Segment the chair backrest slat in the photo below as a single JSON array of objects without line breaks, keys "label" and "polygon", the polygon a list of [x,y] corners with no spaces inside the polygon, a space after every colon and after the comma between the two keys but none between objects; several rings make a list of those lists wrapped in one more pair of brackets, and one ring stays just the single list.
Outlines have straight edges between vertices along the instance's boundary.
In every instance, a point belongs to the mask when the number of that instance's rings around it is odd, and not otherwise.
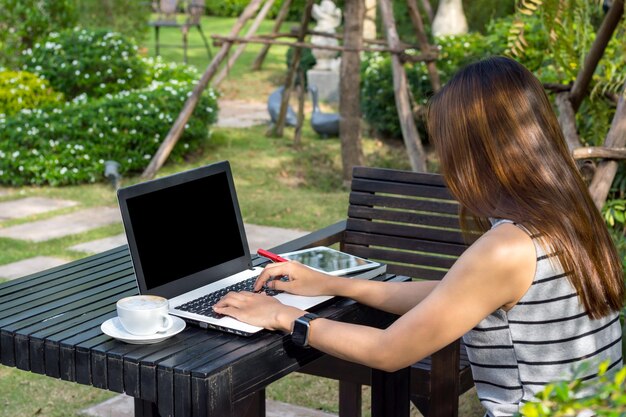
[{"label": "chair backrest slat", "polygon": [[365,206],[360,206],[351,204],[347,215],[351,218],[366,219],[375,219],[383,221],[398,222],[405,223],[410,225],[445,228],[451,230],[458,230],[459,222],[458,216],[444,216],[431,212],[402,211],[395,209],[388,210],[386,206],[384,209]]},{"label": "chair backrest slat", "polygon": [[376,246],[399,250],[429,253],[433,256],[447,255],[459,257],[467,247],[465,245],[453,244],[449,243],[428,241],[424,240],[394,236],[376,235],[367,233],[345,230],[343,242],[350,244],[365,246]]},{"label": "chair backrest slat", "polygon": [[343,249],[356,255],[387,262],[389,272],[421,279],[441,279],[457,258],[467,247],[459,226],[458,205],[447,188],[441,175],[376,168],[356,167],[353,172],[353,179]]},{"label": "chair backrest slat", "polygon": [[447,201],[431,199],[424,199],[400,197],[396,197],[389,195],[385,195],[381,196],[374,194],[356,191],[352,191],[350,195],[350,204],[370,206],[383,206],[391,208],[426,211],[456,215],[458,214],[458,203],[455,201]]}]

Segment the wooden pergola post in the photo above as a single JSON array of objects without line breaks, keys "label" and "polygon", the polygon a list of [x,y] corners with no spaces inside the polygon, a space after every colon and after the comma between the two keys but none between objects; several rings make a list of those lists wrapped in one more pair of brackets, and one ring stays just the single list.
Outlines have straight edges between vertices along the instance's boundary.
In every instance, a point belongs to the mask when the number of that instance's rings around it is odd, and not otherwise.
[{"label": "wooden pergola post", "polygon": [[[599,163],[589,187],[591,196],[596,206],[600,210],[606,201],[610,188],[618,169],[618,162],[615,160],[605,160]],[[613,118],[612,123],[604,143],[604,146],[608,148],[623,148],[626,144],[626,104],[624,98],[626,91],[626,83],[619,97],[617,108]]]},{"label": "wooden pergola post", "polygon": [[[413,170],[419,172],[426,172],[427,170],[425,154],[419,134],[417,131],[410,104],[408,90],[408,84],[406,74],[402,62],[397,54],[392,54],[391,58],[395,99],[403,137],[411,165]],[[386,38],[390,48],[395,49],[400,49],[400,44],[399,37],[396,28],[392,6],[390,0],[379,0],[381,16],[385,29]]]},{"label": "wooden pergola post", "polygon": [[360,55],[358,51],[362,46],[363,42],[362,36],[365,13],[365,7],[364,0],[350,0],[345,3],[344,20],[344,46],[354,51],[344,51],[342,54],[340,70],[340,95],[339,100],[340,115],[339,130],[340,134],[343,175],[344,182],[351,182],[353,167],[363,165],[363,154],[360,130],[361,113],[360,104]]},{"label": "wooden pergola post", "polygon": [[[432,50],[428,40],[421,15],[417,5],[416,0],[407,0],[407,5],[412,22],[415,29],[419,45],[421,51],[426,54]],[[426,64],[433,91],[438,91],[441,86],[440,78],[436,66],[435,61],[428,61]]]},{"label": "wooden pergola post", "polygon": [[[278,117],[272,133],[277,137],[282,137],[284,129],[285,121],[289,99],[294,83],[295,77],[300,61],[302,51],[300,47],[296,47],[292,56],[292,60],[285,82],[281,100],[281,105]],[[312,12],[313,0],[308,0],[304,9],[299,32],[297,42],[303,42],[305,35],[306,35]]]},{"label": "wooden pergola post", "polygon": [[[235,50],[235,51],[228,59],[226,65],[223,66],[221,71],[215,78],[212,84],[213,87],[217,87],[226,77],[229,71],[243,52],[248,44],[241,42]],[[255,34],[270,10],[275,1],[276,0],[267,0],[257,15],[247,32],[245,38],[249,39]]]},{"label": "wooden pergola post", "polygon": [[[284,21],[288,15],[289,9],[293,0],[284,0],[275,21],[271,34],[274,35],[279,32],[281,26]],[[252,70],[260,70],[271,45],[268,44],[263,46],[252,65]]]},{"label": "wooden pergola post", "polygon": [[[160,168],[165,162],[182,134],[185,126],[194,110],[202,94],[215,74],[220,64],[227,55],[232,45],[232,42],[225,42],[205,71],[201,78],[186,101],[182,110],[148,166],[144,171],[142,175],[142,179],[152,179]],[[263,0],[251,0],[231,30],[229,35],[233,37],[237,36],[245,24],[254,14],[258,10],[260,5]]]}]

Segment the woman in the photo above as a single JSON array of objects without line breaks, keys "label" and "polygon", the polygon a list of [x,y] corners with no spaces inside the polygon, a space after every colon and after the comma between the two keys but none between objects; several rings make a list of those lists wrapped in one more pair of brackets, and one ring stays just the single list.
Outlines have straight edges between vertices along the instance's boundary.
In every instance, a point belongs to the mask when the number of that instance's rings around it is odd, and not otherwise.
[{"label": "woman", "polygon": [[[478,394],[489,415],[512,415],[548,383],[572,378],[573,370],[581,361],[609,361],[611,370],[621,367],[621,331],[618,312],[622,305],[624,293],[621,263],[605,226],[586,189],[567,148],[554,113],[539,81],[525,68],[511,59],[496,56],[470,65],[459,72],[429,103],[428,126],[448,187],[460,203],[462,224],[467,233],[469,224],[485,233],[463,253],[441,282],[388,283],[346,280],[319,273],[293,262],[268,265],[257,281],[256,290],[266,284],[276,289],[304,295],[337,295],[351,298],[367,305],[402,315],[393,325],[383,330],[317,318],[309,321],[308,344],[329,354],[390,372],[411,365],[460,337],[464,337]],[[282,305],[274,298],[254,293],[230,293],[214,307],[217,312],[269,329],[291,332],[295,321],[306,312]],[[288,276],[287,283],[271,277]],[[596,377],[591,370],[586,379]]]}]

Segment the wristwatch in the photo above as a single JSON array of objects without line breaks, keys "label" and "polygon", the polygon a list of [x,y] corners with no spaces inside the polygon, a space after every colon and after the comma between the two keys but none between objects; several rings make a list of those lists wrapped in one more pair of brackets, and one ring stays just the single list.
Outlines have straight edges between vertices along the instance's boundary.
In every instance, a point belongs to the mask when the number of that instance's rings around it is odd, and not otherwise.
[{"label": "wristwatch", "polygon": [[293,343],[298,346],[304,347],[308,346],[310,326],[310,321],[311,321],[320,317],[315,314],[311,313],[307,313],[302,316],[294,321],[293,330],[291,334]]}]

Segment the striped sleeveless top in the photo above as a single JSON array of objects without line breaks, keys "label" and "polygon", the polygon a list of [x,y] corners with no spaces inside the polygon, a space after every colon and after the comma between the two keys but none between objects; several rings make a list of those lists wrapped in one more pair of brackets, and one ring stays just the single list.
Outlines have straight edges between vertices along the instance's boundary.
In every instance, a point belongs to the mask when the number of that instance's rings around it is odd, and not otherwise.
[{"label": "striped sleeveless top", "polygon": [[[508,311],[499,309],[484,319],[473,329],[463,336],[479,399],[486,410],[486,416],[510,416],[516,413],[522,404],[529,401],[549,383],[572,379],[574,369],[582,362],[589,361],[591,365],[582,379],[590,380],[597,376],[597,364],[608,359],[612,371],[622,367],[621,327],[618,312],[597,320],[592,320],[587,316],[574,288],[556,260],[545,252],[537,240],[533,238],[537,255],[536,271],[532,285],[516,305]],[[505,222],[512,223],[508,220],[498,220],[493,223],[493,227]],[[526,228],[516,225],[527,233]]]}]

